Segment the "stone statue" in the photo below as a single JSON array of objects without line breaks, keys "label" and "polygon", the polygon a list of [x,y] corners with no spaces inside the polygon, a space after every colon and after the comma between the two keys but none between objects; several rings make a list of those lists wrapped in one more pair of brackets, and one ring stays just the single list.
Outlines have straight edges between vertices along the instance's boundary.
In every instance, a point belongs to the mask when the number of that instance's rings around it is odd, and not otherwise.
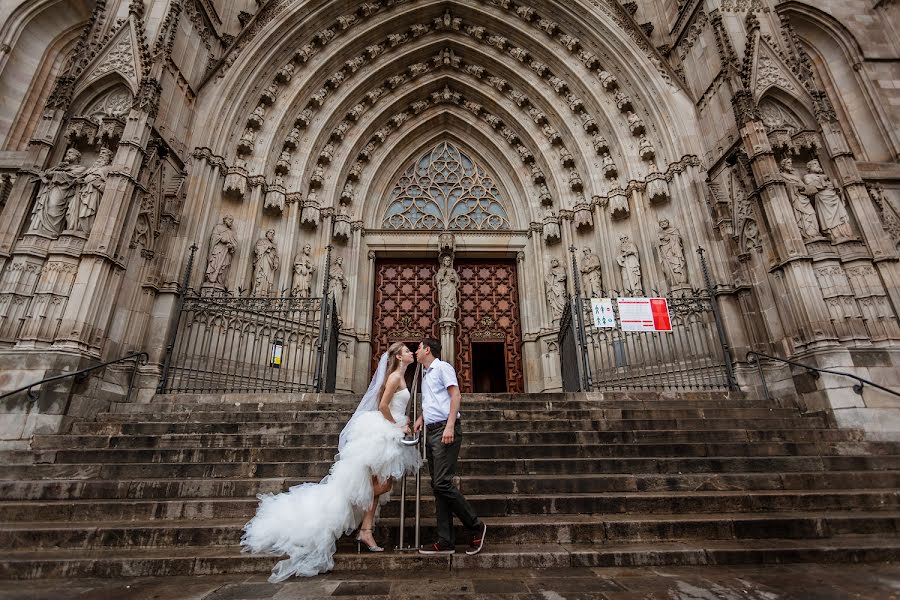
[{"label": "stone statue", "polygon": [[82,174],[76,192],[69,200],[66,216],[66,229],[90,233],[99,204],[105,188],[107,175],[110,170],[109,166],[112,160],[112,152],[109,148],[103,147],[93,165]]},{"label": "stone statue", "polygon": [[815,206],[822,231],[827,231],[833,242],[839,242],[854,238],[844,202],[831,179],[826,175],[819,161],[814,159],[807,164],[808,172],[802,179],[806,186],[805,193],[815,198]]},{"label": "stone statue", "polygon": [[348,285],[344,271],[342,266],[343,262],[343,257],[337,257],[329,272],[329,290],[330,296],[334,298],[335,305],[339,323],[342,323],[342,311],[344,294]]},{"label": "stone statue", "polygon": [[301,252],[297,254],[294,260],[293,267],[292,296],[298,298],[309,298],[312,294],[312,279],[315,270],[311,261],[311,245],[305,244]]},{"label": "stone statue", "polygon": [[821,234],[815,209],[806,193],[806,187],[803,180],[794,170],[791,158],[785,158],[780,162],[781,175],[785,182],[790,200],[793,207],[795,216],[803,238],[808,239],[819,238]]},{"label": "stone statue", "polygon": [[275,273],[279,266],[279,258],[274,240],[276,230],[268,229],[264,238],[259,239],[255,246],[253,264],[253,281],[252,292],[255,297],[268,297],[272,296],[275,279]]},{"label": "stone statue", "polygon": [[552,258],[550,262],[550,268],[545,278],[545,291],[551,314],[553,321],[558,321],[562,316],[567,300],[567,289],[566,285],[567,277],[566,271],[558,259]]},{"label": "stone statue", "polygon": [[80,163],[81,155],[76,149],[70,148],[66,152],[62,161],[56,166],[43,171],[37,178],[41,185],[32,213],[28,233],[47,233],[57,236],[62,230],[70,201],[76,195],[78,183],[85,169]]},{"label": "stone statue", "polygon": [[641,276],[641,271],[640,260],[637,246],[629,240],[628,236],[622,236],[620,239],[620,252],[617,258],[617,262],[621,268],[621,273],[625,292],[642,294],[643,290]]},{"label": "stone statue", "polygon": [[599,298],[603,296],[602,275],[602,267],[599,256],[592,253],[591,249],[587,247],[583,249],[583,257],[580,269],[584,290],[584,298]]},{"label": "stone statue", "polygon": [[686,285],[688,281],[687,270],[682,237],[676,228],[672,227],[669,221],[664,219],[659,221],[658,246],[660,259],[667,280],[672,288]]},{"label": "stone statue", "polygon": [[435,280],[439,295],[440,319],[454,319],[458,302],[457,292],[459,283],[459,277],[452,265],[452,258],[448,255],[444,255],[441,260],[441,267],[435,275]]},{"label": "stone statue", "polygon": [[543,206],[543,237],[546,243],[553,243],[560,240],[561,236],[558,218],[550,206]]},{"label": "stone statue", "polygon": [[226,279],[237,244],[233,227],[233,216],[225,215],[220,223],[213,228],[210,238],[209,251],[204,279],[204,284],[211,284],[214,288],[222,290],[226,289]]}]

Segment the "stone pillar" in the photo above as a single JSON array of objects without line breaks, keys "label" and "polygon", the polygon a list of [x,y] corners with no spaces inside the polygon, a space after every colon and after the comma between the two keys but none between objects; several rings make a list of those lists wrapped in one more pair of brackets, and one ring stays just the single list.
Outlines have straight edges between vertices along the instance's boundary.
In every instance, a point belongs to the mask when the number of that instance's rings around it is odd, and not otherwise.
[{"label": "stone pillar", "polygon": [[452,318],[441,318],[439,323],[442,351],[442,359],[455,367],[455,345],[457,321]]},{"label": "stone pillar", "polygon": [[741,134],[754,177],[758,185],[761,204],[768,223],[774,261],[769,267],[769,272],[780,272],[780,278],[785,297],[796,319],[796,326],[790,333],[798,346],[809,348],[834,345],[837,339],[832,322],[798,226],[784,181],[781,177],[765,127],[760,121],[750,120],[741,128]]},{"label": "stone pillar", "polygon": [[825,119],[820,129],[824,144],[838,174],[840,184],[846,192],[846,197],[863,240],[871,252],[874,265],[880,276],[894,313],[895,320],[900,314],[900,260],[889,236],[881,225],[882,221],[863,181],[839,123],[830,119]]},{"label": "stone pillar", "polygon": [[115,157],[97,213],[95,222],[101,225],[93,228],[85,246],[70,298],[61,320],[59,332],[54,347],[81,351],[99,355],[105,337],[112,306],[118,293],[124,267],[124,253],[128,245],[127,233],[137,214],[132,209],[138,175],[142,166],[146,147],[149,140],[151,115],[139,109],[132,109]]}]

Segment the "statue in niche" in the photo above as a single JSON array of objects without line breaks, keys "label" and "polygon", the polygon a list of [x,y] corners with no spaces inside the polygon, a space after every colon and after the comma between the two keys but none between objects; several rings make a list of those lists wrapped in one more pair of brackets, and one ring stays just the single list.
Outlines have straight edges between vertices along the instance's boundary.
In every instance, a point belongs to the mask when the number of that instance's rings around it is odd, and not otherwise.
[{"label": "statue in niche", "polygon": [[634,243],[629,240],[628,236],[623,236],[619,238],[621,243],[619,255],[616,260],[620,267],[624,287],[624,291],[632,293],[642,294],[643,290],[641,278],[641,272],[640,259],[637,247]]},{"label": "statue in niche", "polygon": [[346,289],[348,285],[344,271],[342,266],[343,262],[343,257],[337,257],[329,272],[329,292],[335,303],[335,308],[339,323],[343,324],[342,317],[342,311],[344,295]]},{"label": "statue in niche", "polygon": [[441,267],[435,275],[435,280],[439,295],[440,319],[454,319],[458,302],[458,297],[457,292],[460,279],[458,274],[452,266],[452,259],[450,255],[444,255],[441,260]]},{"label": "statue in niche", "polygon": [[557,258],[550,259],[550,268],[545,278],[545,293],[550,309],[552,320],[557,321],[561,318],[567,301],[567,287],[566,289],[567,275],[565,269]]},{"label": "statue in niche", "polygon": [[815,159],[806,164],[809,172],[802,178],[805,185],[805,194],[814,197],[816,210],[822,231],[827,231],[833,242],[842,242],[853,238],[853,234],[844,202],[831,179],[826,175],[819,161]]},{"label": "statue in niche", "polygon": [[815,208],[812,204],[809,197],[805,194],[806,186],[802,178],[798,175],[793,167],[791,158],[784,158],[780,164],[781,175],[786,184],[787,190],[801,234],[804,239],[814,239],[821,237]]},{"label": "statue in niche", "polygon": [[254,252],[252,292],[255,297],[271,297],[275,281],[275,273],[279,266],[279,259],[276,245],[274,241],[275,229],[268,229],[264,238],[259,239],[256,243]]},{"label": "statue in niche", "polygon": [[103,147],[93,165],[84,172],[80,178],[76,193],[70,198],[66,214],[66,230],[80,231],[89,234],[102,196],[105,188],[107,176],[110,170],[109,166],[112,160],[112,152],[109,148]]},{"label": "statue in niche", "polygon": [[37,180],[42,184],[31,215],[31,220],[28,233],[48,233],[55,236],[59,234],[63,227],[69,203],[76,195],[78,183],[85,169],[80,163],[81,153],[73,147],[66,151],[63,159],[57,166],[50,168],[39,174]]},{"label": "statue in niche", "polygon": [[312,280],[315,269],[312,264],[311,257],[311,245],[305,244],[301,252],[296,255],[293,265],[293,277],[291,293],[296,298],[309,298],[312,294]]},{"label": "statue in niche", "polygon": [[602,278],[602,266],[599,256],[593,253],[589,247],[583,248],[583,257],[580,269],[584,290],[584,298],[597,298],[602,297],[603,293]]},{"label": "statue in niche", "polygon": [[669,220],[659,220],[658,245],[660,258],[666,278],[672,288],[687,285],[688,281],[687,270],[682,237],[676,228],[672,227]]},{"label": "statue in niche", "polygon": [[210,236],[209,251],[204,279],[204,284],[225,291],[227,274],[230,267],[233,255],[237,247],[237,243],[233,227],[234,221],[232,215],[225,215],[220,223],[214,227]]}]

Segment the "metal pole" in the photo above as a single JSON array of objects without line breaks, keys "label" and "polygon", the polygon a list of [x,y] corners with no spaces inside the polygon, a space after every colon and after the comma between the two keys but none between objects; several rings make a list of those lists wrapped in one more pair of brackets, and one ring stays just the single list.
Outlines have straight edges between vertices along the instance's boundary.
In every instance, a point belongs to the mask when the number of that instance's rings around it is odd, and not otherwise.
[{"label": "metal pole", "polygon": [[325,267],[323,274],[323,281],[322,296],[320,304],[320,316],[319,335],[317,347],[317,352],[316,365],[313,384],[316,392],[318,393],[322,391],[322,374],[325,348],[326,326],[326,313],[330,312],[331,306],[328,296],[329,292],[331,253],[334,247],[330,244],[325,248],[327,249]]},{"label": "metal pole", "polygon": [[583,320],[583,307],[580,296],[580,283],[578,275],[579,273],[575,254],[576,249],[573,244],[569,249],[571,256],[573,275],[574,303],[573,307],[576,311],[577,341],[580,352],[579,360],[581,376],[579,380],[581,391],[590,391],[592,388],[592,384],[589,366],[587,358],[587,348],[585,332],[585,326]]},{"label": "metal pole", "polygon": [[756,364],[757,370],[763,390],[766,401],[769,402],[770,400],[770,396],[761,362],[761,357],[754,353],[748,353],[748,356],[752,355],[754,360]]},{"label": "metal pole", "polygon": [[733,365],[730,351],[725,334],[714,288],[705,255],[705,250],[698,245],[697,252],[699,256],[704,279],[710,299],[713,314],[721,347],[723,352],[725,367],[725,372],[728,388],[730,390],[737,390]]},{"label": "metal pole", "polygon": [[168,382],[168,376],[180,321],[184,302],[184,298],[188,287],[192,271],[195,253],[199,249],[195,241],[190,247],[190,253],[187,264],[179,290],[179,296],[176,305],[176,315],[169,334],[169,339],[166,348],[166,353],[161,376],[157,391],[159,393],[164,393]]}]

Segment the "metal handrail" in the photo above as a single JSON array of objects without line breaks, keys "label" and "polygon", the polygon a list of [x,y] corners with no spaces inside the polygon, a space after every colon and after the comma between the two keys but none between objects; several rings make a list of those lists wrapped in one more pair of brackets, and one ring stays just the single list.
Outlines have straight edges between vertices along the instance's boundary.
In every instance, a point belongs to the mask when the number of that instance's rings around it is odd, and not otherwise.
[{"label": "metal handrail", "polygon": [[76,379],[76,382],[82,382],[90,372],[110,365],[131,360],[135,361],[132,370],[132,375],[129,382],[128,394],[125,399],[129,398],[133,388],[135,372],[138,366],[147,364],[149,357],[146,352],[136,352],[120,358],[73,372],[63,374],[43,379],[9,392],[0,395],[0,400],[14,395],[23,391],[27,391],[28,398],[32,401],[37,400],[37,394],[31,389],[37,386],[47,383],[71,377]]},{"label": "metal handrail", "polygon": [[[819,373],[825,373],[852,378],[858,382],[851,387],[858,396],[862,394],[864,385],[869,385],[900,398],[900,392],[896,391],[853,374],[834,370],[816,367],[800,363],[787,359],[769,355],[759,352],[751,351],[746,354],[746,360],[751,363],[755,362],[763,387],[763,389],[766,400],[770,399],[768,389],[759,359],[761,357],[806,369],[812,375],[817,379]],[[755,357],[755,360],[751,360],[751,356]]]}]

